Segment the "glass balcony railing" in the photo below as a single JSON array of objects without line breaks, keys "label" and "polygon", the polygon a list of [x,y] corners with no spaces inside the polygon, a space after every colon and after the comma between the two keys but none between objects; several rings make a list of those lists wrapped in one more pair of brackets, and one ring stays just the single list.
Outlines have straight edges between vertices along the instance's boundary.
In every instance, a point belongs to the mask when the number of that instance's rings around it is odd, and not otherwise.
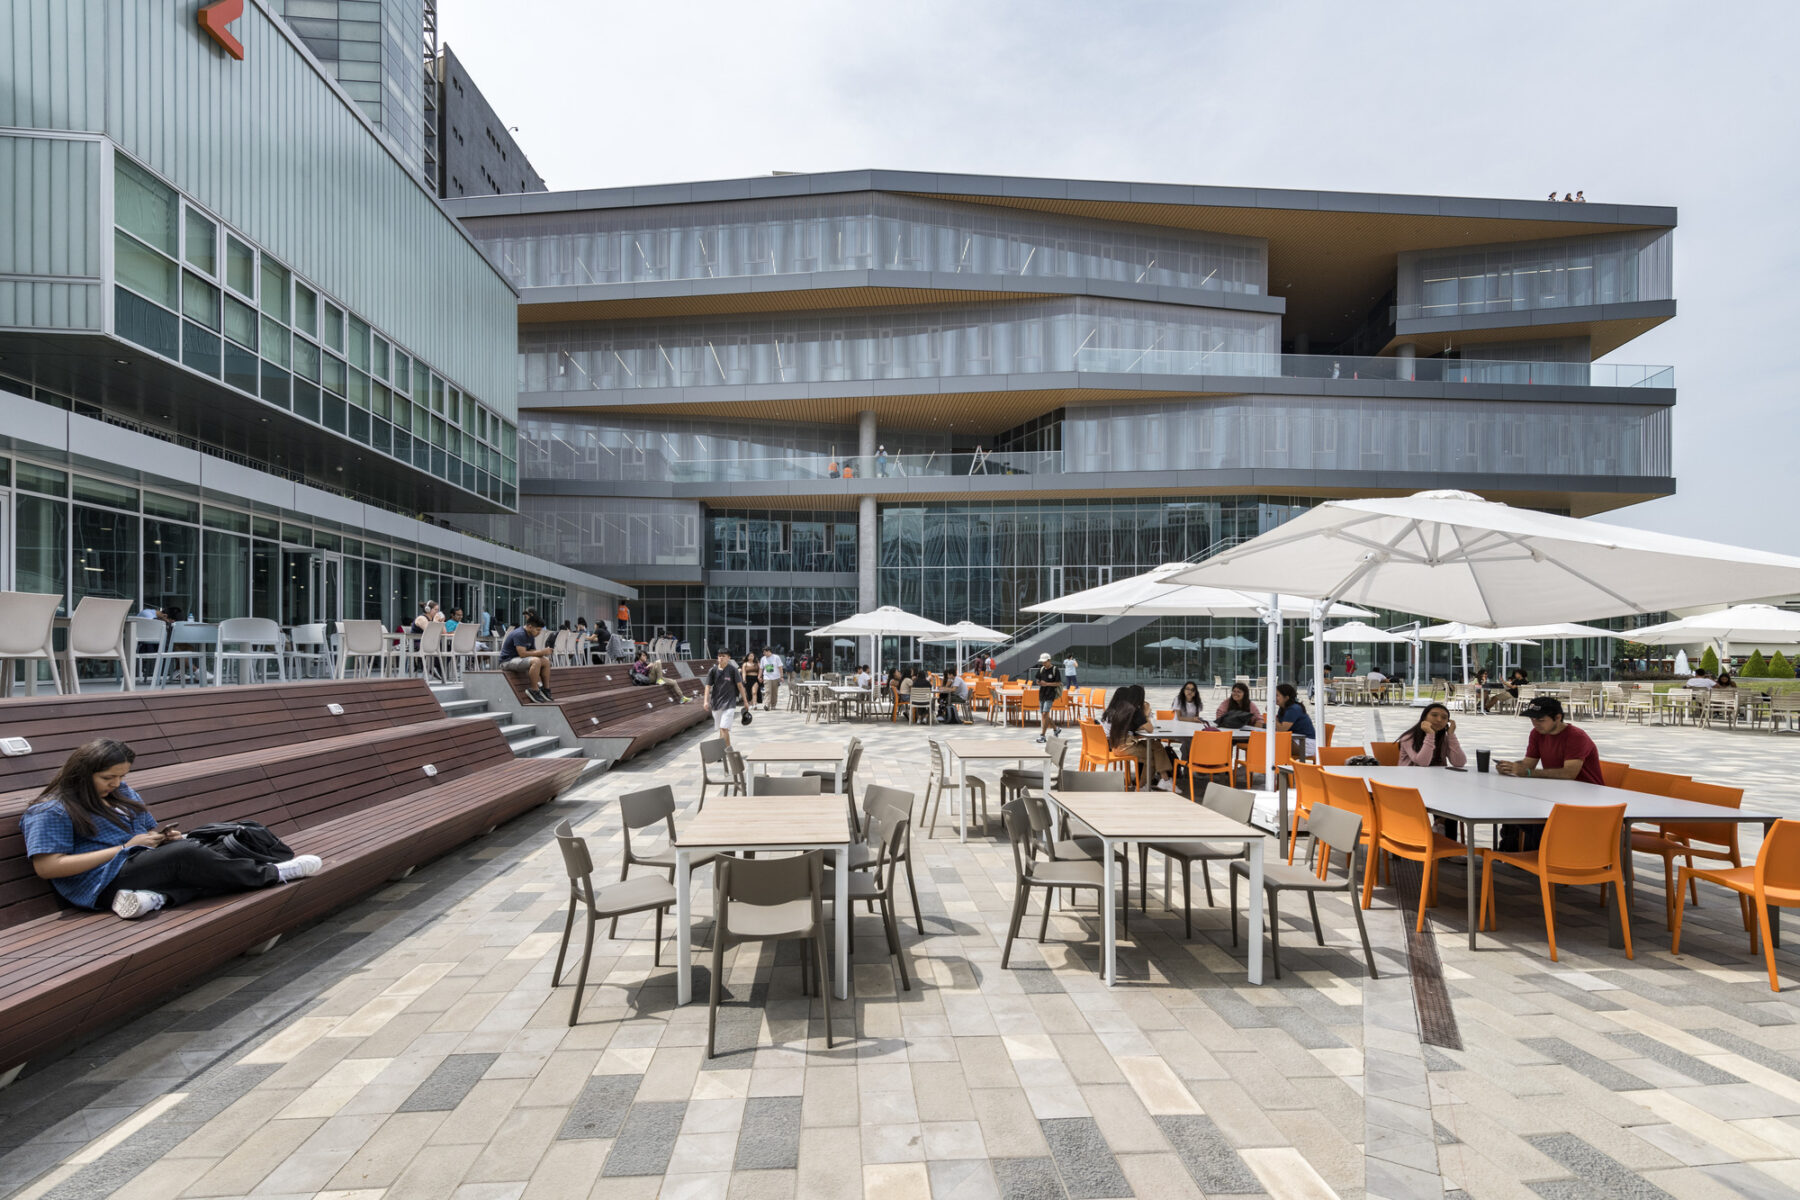
[{"label": "glass balcony railing", "polygon": [[1105,349],[1081,349],[1074,357],[1077,371],[1105,374],[1185,375],[1252,378],[1348,379],[1451,383],[1488,383],[1572,386],[1674,388],[1673,367],[1656,365],[1502,360],[1272,354],[1264,353]]},{"label": "glass balcony railing", "polygon": [[747,482],[798,480],[822,481],[877,478],[896,479],[920,477],[995,476],[1055,473],[1062,469],[1061,451],[1015,452],[1002,453],[982,451],[835,457],[817,454],[778,458],[730,459],[665,459],[660,477],[678,483]]}]

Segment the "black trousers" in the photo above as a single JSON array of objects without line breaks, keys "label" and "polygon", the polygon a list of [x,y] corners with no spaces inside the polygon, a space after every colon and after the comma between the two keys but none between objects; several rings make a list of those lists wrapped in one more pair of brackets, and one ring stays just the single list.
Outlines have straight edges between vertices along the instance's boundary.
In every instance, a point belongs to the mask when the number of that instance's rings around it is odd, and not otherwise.
[{"label": "black trousers", "polygon": [[208,845],[181,838],[133,855],[99,898],[96,908],[108,908],[119,890],[140,890],[161,893],[170,907],[206,897],[258,889],[279,883],[279,873],[273,865],[259,863],[250,859],[229,856]]}]

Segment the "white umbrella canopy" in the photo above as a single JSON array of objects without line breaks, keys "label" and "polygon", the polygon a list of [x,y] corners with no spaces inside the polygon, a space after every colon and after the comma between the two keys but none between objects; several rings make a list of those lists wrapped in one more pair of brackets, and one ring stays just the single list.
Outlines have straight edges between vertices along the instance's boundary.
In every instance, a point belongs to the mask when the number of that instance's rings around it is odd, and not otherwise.
[{"label": "white umbrella canopy", "polygon": [[810,631],[808,637],[854,636],[871,638],[871,687],[880,686],[879,640],[884,636],[941,637],[954,637],[954,628],[907,612],[895,606],[883,606],[876,609],[853,615],[841,621]]},{"label": "white umbrella canopy", "polygon": [[963,647],[966,642],[981,644],[997,644],[1012,640],[1012,636],[964,619],[949,628],[954,631],[953,635],[922,639],[928,644],[943,645],[952,643],[955,647],[955,660],[959,672],[963,665]]},{"label": "white umbrella canopy", "polygon": [[[1174,637],[1168,637],[1156,642],[1146,644],[1144,650],[1160,650],[1164,649],[1191,652],[1203,649],[1202,644],[1191,640]],[[1253,648],[1254,643],[1245,643]]]},{"label": "white umbrella canopy", "polygon": [[1704,613],[1613,635],[1650,645],[1687,644],[1736,641],[1763,644],[1800,644],[1800,613],[1765,604],[1739,604],[1720,611]]},{"label": "white umbrella canopy", "polygon": [[1356,620],[1324,631],[1319,640],[1309,637],[1309,641],[1318,640],[1331,643],[1397,644],[1410,643],[1416,639],[1413,635],[1392,633]]},{"label": "white umbrella canopy", "polygon": [[1470,625],[1458,621],[1420,628],[1418,635],[1422,640],[1442,643],[1479,644],[1501,643],[1534,646],[1540,643],[1525,636],[1517,629],[1499,629]]},{"label": "white umbrella canopy", "polygon": [[1212,649],[1219,649],[1243,652],[1254,651],[1257,647],[1256,643],[1238,634],[1223,638],[1208,638],[1203,641],[1203,648]]},{"label": "white umbrella canopy", "polygon": [[[1168,577],[1192,568],[1189,563],[1167,563],[1144,573],[1026,607],[1023,611],[1057,614],[1103,616],[1119,615],[1245,618],[1260,616],[1269,606],[1268,596],[1222,587],[1190,587],[1168,584]],[[1346,604],[1335,605],[1326,615],[1347,618],[1371,616],[1375,614]],[[1303,613],[1313,602],[1298,596],[1283,596],[1282,607],[1292,613]]]},{"label": "white umbrella canopy", "polygon": [[1282,592],[1424,614],[1474,625],[1498,626],[1559,621],[1575,614],[1593,617],[1655,612],[1728,598],[1754,598],[1800,592],[1800,558],[1517,508],[1460,491],[1431,491],[1403,498],[1327,501],[1272,530],[1171,577],[1168,582]]}]

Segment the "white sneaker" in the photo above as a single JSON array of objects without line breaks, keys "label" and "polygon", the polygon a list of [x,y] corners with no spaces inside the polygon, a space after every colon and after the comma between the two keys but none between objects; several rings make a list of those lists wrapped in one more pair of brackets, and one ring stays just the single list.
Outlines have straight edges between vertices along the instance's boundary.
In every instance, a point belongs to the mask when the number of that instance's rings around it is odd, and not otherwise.
[{"label": "white sneaker", "polygon": [[300,855],[293,859],[276,865],[281,882],[290,882],[300,878],[309,877],[318,873],[322,868],[322,859],[315,855]]},{"label": "white sneaker", "polygon": [[118,917],[125,919],[135,919],[164,908],[167,899],[160,893],[141,890],[120,890],[115,895],[111,908]]}]

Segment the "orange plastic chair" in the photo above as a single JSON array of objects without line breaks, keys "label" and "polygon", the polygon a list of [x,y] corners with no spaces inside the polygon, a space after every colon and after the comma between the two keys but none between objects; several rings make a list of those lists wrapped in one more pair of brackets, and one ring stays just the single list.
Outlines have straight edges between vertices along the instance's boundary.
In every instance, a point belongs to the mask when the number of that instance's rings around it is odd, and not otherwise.
[{"label": "orange plastic chair", "polygon": [[1188,776],[1190,800],[1198,802],[1196,777],[1224,775],[1228,786],[1233,781],[1232,736],[1228,731],[1202,731],[1191,737],[1185,766]]},{"label": "orange plastic chair", "polygon": [[1327,723],[1323,726],[1324,732],[1324,736],[1323,741],[1319,743],[1321,747],[1327,747],[1331,746],[1336,728],[1335,724]]},{"label": "orange plastic chair", "polygon": [[[1681,890],[1674,885],[1674,860],[1684,858],[1686,868],[1693,869],[1695,857],[1729,863],[1733,868],[1742,866],[1738,837],[1740,827],[1737,822],[1686,822],[1662,825],[1659,831],[1633,830],[1630,844],[1633,851],[1657,856],[1663,859],[1669,928],[1673,929],[1679,919],[1676,912],[1681,905]],[[1691,781],[1673,786],[1668,794],[1674,798],[1734,808],[1741,808],[1744,789]],[[1751,905],[1748,896],[1739,896],[1745,928],[1751,930]],[[1688,885],[1696,908],[1698,904],[1697,886],[1690,879]]]},{"label": "orange plastic chair", "polygon": [[1318,765],[1322,767],[1345,766],[1353,758],[1361,756],[1365,753],[1361,747],[1340,747],[1320,746],[1318,752]]},{"label": "orange plastic chair", "polygon": [[1373,780],[1371,787],[1379,824],[1376,852],[1420,862],[1424,867],[1415,932],[1422,932],[1426,905],[1436,906],[1437,863],[1444,858],[1466,857],[1469,852],[1465,845],[1436,832],[1418,790]]},{"label": "orange plastic chair", "polygon": [[1321,771],[1325,789],[1324,802],[1330,806],[1358,815],[1363,819],[1359,842],[1369,848],[1365,861],[1363,892],[1361,908],[1370,908],[1379,855],[1374,851],[1379,841],[1379,814],[1370,795],[1366,781],[1362,778]]},{"label": "orange plastic chair", "polygon": [[1599,764],[1603,778],[1604,785],[1610,787],[1623,787],[1629,767],[1627,764],[1601,760]]},{"label": "orange plastic chair", "polygon": [[994,696],[992,686],[987,680],[982,679],[975,682],[971,690],[971,710],[978,712],[990,712],[993,706]]},{"label": "orange plastic chair", "polygon": [[1628,768],[1621,786],[1626,790],[1674,798],[1676,794],[1675,787],[1692,781],[1689,776],[1632,768]]},{"label": "orange plastic chair", "polygon": [[1537,852],[1509,852],[1488,848],[1478,849],[1483,865],[1478,928],[1492,928],[1497,922],[1497,907],[1494,902],[1492,867],[1496,861],[1513,865],[1539,877],[1551,961],[1558,961],[1554,929],[1554,886],[1558,884],[1591,885],[1612,883],[1614,904],[1618,905],[1627,958],[1634,958],[1628,908],[1623,901],[1624,878],[1620,845],[1625,805],[1601,806],[1555,804],[1551,810]]},{"label": "orange plastic chair", "polygon": [[1076,706],[1069,689],[1061,689],[1051,704],[1050,713],[1052,724],[1068,724],[1072,718],[1078,719]]},{"label": "orange plastic chair", "polygon": [[1036,715],[1039,707],[1040,697],[1039,687],[1033,686],[1024,686],[1021,691],[1019,706],[1019,721],[1022,727],[1028,722],[1030,718]]},{"label": "orange plastic chair", "polygon": [[1394,742],[1369,742],[1369,750],[1382,766],[1400,766],[1398,741]]},{"label": "orange plastic chair", "polygon": [[1175,711],[1172,709],[1159,709],[1155,711],[1156,719],[1162,721],[1173,721],[1175,716]]},{"label": "orange plastic chair", "polygon": [[[1244,769],[1245,787],[1249,786],[1250,776],[1263,768],[1266,758],[1265,738],[1269,735],[1264,731],[1255,731],[1238,747],[1236,763]],[[1277,768],[1292,761],[1292,739],[1290,735],[1278,732],[1275,737],[1275,750],[1274,763]]]},{"label": "orange plastic chair", "polygon": [[1083,721],[1080,725],[1082,746],[1078,769],[1084,771],[1093,771],[1123,769],[1126,774],[1126,790],[1135,790],[1137,756],[1129,752],[1115,753],[1108,743],[1105,733],[1097,723]]},{"label": "orange plastic chair", "polygon": [[1294,861],[1301,824],[1308,818],[1315,803],[1325,803],[1325,785],[1321,767],[1306,763],[1294,763],[1292,768],[1294,807],[1290,828],[1287,862],[1291,865]]},{"label": "orange plastic chair", "polygon": [[[1772,991],[1780,991],[1771,937],[1769,908],[1800,906],[1800,821],[1785,819],[1776,822],[1762,845],[1756,863],[1752,867],[1712,868],[1682,867],[1680,879],[1683,889],[1696,879],[1718,884],[1754,901],[1758,918],[1756,928],[1751,931],[1751,952],[1755,954],[1760,939]],[[1679,954],[1682,909],[1677,906],[1672,931],[1672,952]]]}]

